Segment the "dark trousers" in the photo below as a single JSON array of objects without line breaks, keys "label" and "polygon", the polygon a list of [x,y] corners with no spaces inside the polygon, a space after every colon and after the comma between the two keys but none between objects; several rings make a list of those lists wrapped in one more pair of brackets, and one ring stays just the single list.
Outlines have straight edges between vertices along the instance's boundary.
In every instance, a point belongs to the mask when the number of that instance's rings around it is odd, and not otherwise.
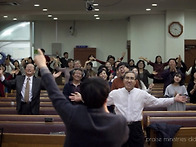
[{"label": "dark trousers", "polygon": [[121,147],[144,147],[144,136],[142,128],[141,121],[137,121],[139,122],[133,122],[133,123],[128,125],[129,129],[129,136],[128,141]]},{"label": "dark trousers", "polygon": [[31,107],[30,103],[22,102],[21,103],[21,107],[19,111],[18,110],[18,114],[27,115],[32,115]]}]

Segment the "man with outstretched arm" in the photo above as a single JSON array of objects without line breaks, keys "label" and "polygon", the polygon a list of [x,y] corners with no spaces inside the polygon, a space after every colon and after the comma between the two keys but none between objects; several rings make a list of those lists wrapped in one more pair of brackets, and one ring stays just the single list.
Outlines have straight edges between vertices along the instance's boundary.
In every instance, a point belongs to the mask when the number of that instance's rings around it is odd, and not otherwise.
[{"label": "man with outstretched arm", "polygon": [[59,115],[60,115],[63,121],[66,126],[66,140],[64,146],[69,147],[121,147],[121,145],[127,141],[128,137],[128,129],[126,121],[124,117],[120,115],[116,115],[112,114],[106,112],[104,108],[109,91],[108,83],[103,80],[99,78],[89,78],[85,80],[81,85],[81,95],[83,99],[84,104],[72,105],[70,101],[65,97],[59,89],[52,75],[49,71],[46,65],[46,61],[44,56],[40,49],[38,49],[39,54],[35,58],[35,62],[40,69],[42,77],[45,87],[52,102]]}]

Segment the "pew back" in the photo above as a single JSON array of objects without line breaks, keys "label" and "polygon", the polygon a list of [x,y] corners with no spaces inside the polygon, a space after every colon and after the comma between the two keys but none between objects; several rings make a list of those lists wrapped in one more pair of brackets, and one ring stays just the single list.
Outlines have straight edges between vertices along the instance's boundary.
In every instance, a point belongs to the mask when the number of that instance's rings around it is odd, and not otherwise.
[{"label": "pew back", "polygon": [[184,127],[196,127],[196,123],[194,122],[196,122],[196,118],[195,116],[189,117],[149,117],[148,115],[147,120],[147,125],[149,125],[153,123],[164,123],[178,125],[182,125]]},{"label": "pew back", "polygon": [[196,111],[143,111],[143,128],[146,129],[147,125],[147,117],[177,117],[192,116],[196,116]]},{"label": "pew back", "polygon": [[3,128],[3,131],[6,133],[19,133],[36,134],[50,134],[58,132],[64,132],[65,134],[65,126],[63,122],[47,122],[33,121],[35,122],[27,121],[0,121],[0,128]]},{"label": "pew back", "polygon": [[[53,108],[55,107],[40,107],[40,111],[39,114],[42,115],[57,115],[57,113],[55,109]],[[14,107],[0,107],[0,114],[17,114],[16,108]]]},{"label": "pew back", "polygon": [[19,115],[15,114],[17,115],[4,114],[0,114],[0,121],[31,121],[29,122],[37,121],[44,122],[49,120],[47,119],[52,119],[53,122],[62,122],[62,120],[59,115]]},{"label": "pew back", "polygon": [[12,147],[10,146],[19,147],[62,147],[64,143],[65,137],[65,135],[57,135],[39,134],[25,134],[5,133],[3,134],[2,147]]}]

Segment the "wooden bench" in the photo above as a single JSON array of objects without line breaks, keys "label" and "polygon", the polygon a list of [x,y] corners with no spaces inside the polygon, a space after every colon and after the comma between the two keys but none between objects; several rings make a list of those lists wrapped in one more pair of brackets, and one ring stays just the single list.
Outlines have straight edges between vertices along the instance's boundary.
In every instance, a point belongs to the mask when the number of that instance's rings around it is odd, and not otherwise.
[{"label": "wooden bench", "polygon": [[184,127],[196,127],[196,116],[184,117],[149,117],[148,115],[147,120],[147,126],[153,123],[165,123],[169,124],[182,125]]},{"label": "wooden bench", "polygon": [[32,121],[0,121],[0,128],[3,128],[3,132],[8,133],[19,133],[42,134],[51,134],[59,132],[61,132],[65,133],[66,131],[65,126],[63,122],[44,122],[36,121],[30,122]]},{"label": "wooden bench", "polygon": [[[40,107],[40,111],[39,114],[42,115],[57,115],[57,113],[55,109],[53,108],[55,107]],[[17,114],[16,108],[14,107],[0,107],[0,114]]]},{"label": "wooden bench", "polygon": [[[10,101],[12,102],[8,101],[0,101],[0,107],[16,107],[16,102],[14,101]],[[40,102],[40,107],[53,107],[52,102]]]},{"label": "wooden bench", "polygon": [[[144,111],[167,111],[167,106],[162,106],[158,107],[146,107],[145,106]],[[186,110],[188,110],[186,111],[193,110],[191,111],[196,110],[196,104],[190,103],[186,103]]]},{"label": "wooden bench", "polygon": [[[15,103],[16,99],[15,97],[0,97],[0,101],[4,102],[2,101],[8,101],[9,102],[14,101]],[[52,101],[48,98],[50,97],[40,97],[40,102],[50,102]]]},{"label": "wooden bench", "polygon": [[196,116],[196,111],[143,111],[143,118],[142,123],[143,121],[143,126],[144,130],[146,129],[147,125],[147,117],[181,117],[192,116]]},{"label": "wooden bench", "polygon": [[[181,125],[184,127],[181,127],[172,140],[173,140],[173,144],[172,147],[195,147],[196,143],[196,117],[148,117],[148,125],[152,124],[153,123],[164,123],[177,125]],[[150,138],[145,139],[151,142],[150,143],[149,147],[156,147],[156,141],[160,139],[158,138],[156,138],[156,133],[152,128],[150,131]],[[167,139],[171,140],[171,138],[165,138],[165,141],[169,140]]]},{"label": "wooden bench", "polygon": [[[173,139],[172,147],[195,147],[196,145],[196,127],[182,127],[182,129],[181,127],[177,133],[176,133],[174,138]],[[156,147],[156,140],[159,140],[159,138],[156,138],[156,133],[155,131],[151,129],[150,132],[150,138],[147,138],[146,141],[150,141],[150,144],[148,145],[145,146],[148,147],[146,146],[150,147]]]},{"label": "wooden bench", "polygon": [[21,115],[15,114],[17,115],[4,114],[0,114],[0,121],[32,121],[30,122],[35,121],[45,122],[45,119],[49,118],[53,120],[53,122],[62,122],[62,120],[59,115]]},{"label": "wooden bench", "polygon": [[2,147],[35,147],[62,147],[64,143],[65,139],[65,135],[59,135],[41,134],[28,134],[10,133],[5,133],[3,134]]},{"label": "wooden bench", "polygon": [[155,84],[154,85],[154,86],[151,91],[150,93],[154,96],[160,98],[158,97],[163,97],[163,84],[159,84],[157,83]]}]

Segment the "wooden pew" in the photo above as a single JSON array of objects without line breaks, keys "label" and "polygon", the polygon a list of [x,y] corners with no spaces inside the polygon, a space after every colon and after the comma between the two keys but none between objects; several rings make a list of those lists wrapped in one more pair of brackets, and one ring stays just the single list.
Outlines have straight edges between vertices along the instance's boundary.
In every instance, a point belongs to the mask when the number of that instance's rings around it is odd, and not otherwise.
[{"label": "wooden pew", "polygon": [[[16,102],[14,101],[10,101],[12,102],[8,101],[0,101],[0,107],[16,107]],[[53,107],[52,102],[40,102],[40,107]]]},{"label": "wooden pew", "polygon": [[143,121],[143,126],[144,130],[146,129],[147,125],[147,117],[183,117],[192,116],[196,116],[196,111],[143,111],[143,118],[142,123]]},{"label": "wooden pew", "polygon": [[[195,147],[196,145],[196,127],[182,127],[182,129],[181,127],[177,133],[176,133],[174,138],[173,139],[172,147]],[[159,140],[159,138],[156,138],[156,133],[155,131],[151,129],[150,132],[150,138],[147,138],[146,141],[149,141],[150,139],[150,145],[146,145],[146,147],[156,147],[156,140]]]},{"label": "wooden pew", "polygon": [[65,133],[66,131],[65,126],[63,122],[48,122],[32,121],[34,122],[28,121],[0,121],[0,128],[3,128],[3,132],[8,133],[19,133],[36,134],[51,134],[59,132],[61,132]]},{"label": "wooden pew", "polygon": [[[167,111],[167,107],[165,106],[161,106],[159,107],[146,107],[145,106],[144,111]],[[186,109],[187,111],[191,110],[193,110],[191,111],[196,110],[196,104],[190,103],[186,103]]]},{"label": "wooden pew", "polygon": [[30,122],[36,121],[45,122],[45,118],[47,121],[47,117],[48,118],[52,119],[53,122],[62,122],[62,120],[59,115],[17,115],[19,114],[14,115],[10,114],[12,115],[8,114],[0,114],[0,121],[32,121]]},{"label": "wooden pew", "polygon": [[[43,115],[57,115],[57,113],[55,109],[53,108],[55,107],[40,107],[40,113],[38,114]],[[17,114],[17,112],[15,107],[0,107],[0,114]]]},{"label": "wooden pew", "polygon": [[147,120],[147,126],[153,123],[165,123],[169,124],[182,125],[184,127],[196,127],[196,116],[184,117],[186,116],[182,117],[149,117],[148,115]]},{"label": "wooden pew", "polygon": [[40,134],[28,134],[10,133],[5,133],[3,134],[2,147],[35,147],[62,147],[64,143],[65,139],[65,135],[58,135]]},{"label": "wooden pew", "polygon": [[[174,137],[173,139],[173,143],[172,147],[195,147],[196,143],[196,117],[148,117],[148,125],[149,125],[153,123],[163,123],[172,124],[181,125],[184,127],[181,127]],[[149,147],[156,147],[156,140],[159,140],[159,138],[156,138],[156,133],[152,128],[150,131],[150,138],[146,138],[146,140],[150,141],[150,143]],[[172,138],[166,138],[166,140],[169,139],[169,140]]]},{"label": "wooden pew", "polygon": [[[15,103],[16,99],[15,97],[0,97],[0,101],[4,102],[2,101],[8,101],[9,102],[14,101]],[[40,97],[40,101],[43,102],[50,102],[52,101],[48,98],[50,97]]]},{"label": "wooden pew", "polygon": [[151,91],[150,93],[154,96],[160,98],[158,97],[163,97],[163,85],[161,82],[160,84],[156,83],[155,85],[154,83],[154,86]]}]

